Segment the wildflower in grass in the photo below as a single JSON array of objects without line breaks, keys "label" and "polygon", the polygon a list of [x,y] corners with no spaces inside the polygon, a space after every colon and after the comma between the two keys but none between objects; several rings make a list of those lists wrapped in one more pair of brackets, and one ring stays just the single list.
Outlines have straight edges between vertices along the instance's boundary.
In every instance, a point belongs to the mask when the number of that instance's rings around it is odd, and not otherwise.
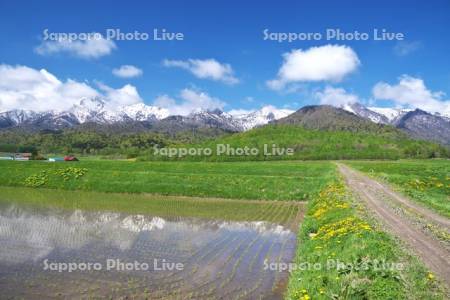
[{"label": "wildflower in grass", "polygon": [[433,281],[435,277],[433,273],[429,272],[428,271],[427,278],[427,279],[431,281],[432,279]]},{"label": "wildflower in grass", "polygon": [[309,233],[309,237],[312,239],[314,239],[316,237],[317,233]]},{"label": "wildflower in grass", "polygon": [[47,171],[42,171],[41,173],[32,175],[26,178],[25,181],[25,185],[31,187],[37,187],[45,185],[48,181],[48,176],[46,172]]},{"label": "wildflower in grass", "polygon": [[308,294],[307,290],[306,289],[302,289],[300,292],[296,292],[294,295],[295,298],[302,300],[310,300],[311,298]]},{"label": "wildflower in grass", "polygon": [[365,231],[369,231],[372,230],[371,226],[367,223],[355,217],[349,217],[342,220],[321,226],[318,231],[316,236],[312,237],[312,239],[317,239],[328,240],[334,237],[342,236],[351,233],[355,233],[360,234]]}]

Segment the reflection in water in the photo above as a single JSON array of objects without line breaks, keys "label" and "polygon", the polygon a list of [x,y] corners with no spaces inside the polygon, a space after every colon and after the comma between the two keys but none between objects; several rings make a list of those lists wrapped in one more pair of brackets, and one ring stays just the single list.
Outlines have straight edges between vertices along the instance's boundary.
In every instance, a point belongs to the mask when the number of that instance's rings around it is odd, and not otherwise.
[{"label": "reflection in water", "polygon": [[[274,262],[289,262],[293,257],[296,235],[282,226],[265,222],[233,222],[184,218],[163,219],[159,217],[108,212],[97,212],[49,210],[44,211],[11,204],[0,208],[0,288],[5,296],[34,297],[50,297],[48,285],[52,284],[52,290],[56,290],[57,296],[68,298],[78,298],[82,296],[129,296],[155,298],[188,295],[194,299],[220,296],[225,298],[241,296],[250,298],[262,296],[279,299],[288,274],[264,270],[264,259]],[[183,270],[162,270],[97,271],[65,273],[43,270],[44,259],[56,262],[103,262],[108,259],[119,259],[125,262],[143,262],[151,264],[157,259],[184,264]]]}]

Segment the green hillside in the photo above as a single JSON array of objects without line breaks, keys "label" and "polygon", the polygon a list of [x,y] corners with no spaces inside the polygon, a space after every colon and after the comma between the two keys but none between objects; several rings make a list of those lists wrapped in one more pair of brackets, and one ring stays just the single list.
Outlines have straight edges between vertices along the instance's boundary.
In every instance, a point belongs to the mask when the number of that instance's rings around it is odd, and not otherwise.
[{"label": "green hillside", "polygon": [[[175,159],[221,161],[260,160],[292,160],[359,159],[384,159],[417,158],[448,157],[450,152],[448,148],[425,141],[413,140],[403,132],[391,126],[376,124],[339,108],[327,105],[317,105],[313,106],[306,106],[286,117],[278,120],[271,124],[242,133],[225,136],[195,144],[179,146],[168,150],[164,153],[160,152],[155,155],[154,151],[141,159],[158,160],[171,160]],[[170,153],[170,150],[175,150],[179,147],[199,150],[186,155],[180,151]],[[293,153],[289,155],[285,152],[273,152],[274,147],[282,151],[288,149]],[[202,150],[211,149],[210,154]],[[241,148],[241,154],[237,152]]]},{"label": "green hillside", "polygon": [[[311,159],[385,159],[414,158],[448,157],[449,150],[440,145],[422,141],[410,139],[395,129],[388,127],[372,132],[364,130],[353,132],[341,130],[330,130],[308,129],[301,126],[278,124],[273,124],[248,131],[243,133],[235,134],[198,144],[187,145],[184,147],[201,149],[206,148],[212,149],[212,154],[208,156],[204,155],[196,156],[172,157],[150,154],[141,158],[152,160],[180,159],[193,160],[223,161],[256,160],[278,160],[282,159],[291,160],[300,159],[304,160]],[[245,147],[256,148],[260,151],[258,155],[244,155],[240,156],[218,155],[217,148],[218,144],[228,145],[232,148]],[[274,143],[278,148],[293,148],[293,155],[280,155],[268,156],[263,153],[265,143],[270,149]]]}]

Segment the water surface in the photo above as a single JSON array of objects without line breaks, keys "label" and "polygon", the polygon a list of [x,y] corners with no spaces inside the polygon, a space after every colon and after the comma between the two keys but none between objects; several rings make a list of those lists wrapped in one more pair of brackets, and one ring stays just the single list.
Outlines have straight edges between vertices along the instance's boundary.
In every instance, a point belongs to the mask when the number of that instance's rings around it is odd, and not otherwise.
[{"label": "water surface", "polygon": [[[70,298],[127,297],[158,299],[172,298],[195,299],[203,298],[234,299],[277,299],[282,298],[288,274],[264,269],[264,260],[271,262],[291,262],[295,249],[295,234],[285,226],[265,221],[233,221],[172,216],[161,217],[149,214],[136,214],[121,212],[72,209],[30,205],[15,201],[0,201],[0,289],[3,297],[24,298]],[[79,269],[70,272],[62,269],[70,263]],[[92,268],[82,269],[90,263]]]}]

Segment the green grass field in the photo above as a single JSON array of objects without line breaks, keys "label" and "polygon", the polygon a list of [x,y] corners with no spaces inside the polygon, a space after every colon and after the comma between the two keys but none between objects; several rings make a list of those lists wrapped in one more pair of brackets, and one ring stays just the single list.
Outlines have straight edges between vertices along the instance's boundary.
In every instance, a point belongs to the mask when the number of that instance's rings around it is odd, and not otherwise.
[{"label": "green grass field", "polygon": [[345,163],[376,178],[383,180],[391,184],[394,188],[420,203],[431,208],[445,216],[450,217],[450,160],[440,160],[416,160],[394,161],[354,161]]},{"label": "green grass field", "polygon": [[41,161],[18,162],[10,161],[0,161],[0,185],[9,186],[18,186],[41,187],[57,189],[108,192],[149,193],[165,195],[175,195],[245,199],[272,200],[306,200],[335,178],[336,172],[335,166],[329,162],[254,162],[215,163],[179,162],[140,162],[118,161],[85,161],[73,163],[52,163]]}]

